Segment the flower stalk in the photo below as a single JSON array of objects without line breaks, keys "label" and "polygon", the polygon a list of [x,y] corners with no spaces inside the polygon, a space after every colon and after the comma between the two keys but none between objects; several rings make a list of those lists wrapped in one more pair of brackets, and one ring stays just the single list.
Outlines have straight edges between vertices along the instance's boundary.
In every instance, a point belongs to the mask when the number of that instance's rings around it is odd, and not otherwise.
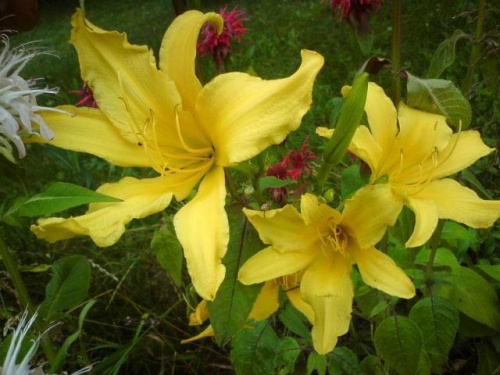
[{"label": "flower stalk", "polygon": [[485,16],[485,10],[486,0],[479,0],[478,17],[475,34],[473,42],[467,70],[463,85],[462,91],[467,97],[472,87],[474,73],[477,61],[479,57],[480,51],[480,42],[483,36],[483,31]]},{"label": "flower stalk", "polygon": [[392,26],[392,51],[391,55],[392,65],[392,98],[395,105],[397,106],[401,98],[401,78],[399,72],[401,65],[401,48],[402,30],[401,23],[402,13],[401,0],[394,0],[393,3]]}]

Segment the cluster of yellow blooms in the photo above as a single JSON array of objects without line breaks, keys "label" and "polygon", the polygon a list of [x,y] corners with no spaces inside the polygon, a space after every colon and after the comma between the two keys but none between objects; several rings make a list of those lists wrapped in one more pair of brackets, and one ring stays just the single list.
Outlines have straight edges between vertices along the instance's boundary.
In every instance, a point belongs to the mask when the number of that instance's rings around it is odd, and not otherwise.
[{"label": "cluster of yellow blooms", "polygon": [[[200,28],[209,21],[221,32],[222,20],[218,14],[190,11],[176,18],[166,33],[161,45],[159,69],[148,47],[130,45],[124,34],[103,30],[93,25],[78,11],[73,18],[72,42],[77,50],[83,79],[92,89],[99,108],[60,107],[74,116],[50,111],[42,115],[56,136],[51,141],[36,137],[33,141],[93,154],[119,166],[151,167],[159,173],[158,177],[146,179],[127,178],[99,187],[98,192],[121,199],[120,203],[91,204],[87,213],[79,217],[41,219],[32,229],[37,236],[52,242],[86,234],[100,246],[110,246],[118,241],[129,221],[163,211],[174,197],[181,202],[199,184],[196,195],[178,211],[174,219],[176,234],[183,248],[190,277],[196,290],[204,300],[213,300],[225,276],[223,261],[229,241],[229,225],[225,210],[226,194],[224,168],[252,158],[271,145],[281,143],[291,131],[297,129],[311,104],[314,81],[323,64],[323,56],[303,49],[301,65],[295,73],[284,79],[265,80],[238,72],[221,74],[202,87],[195,73],[196,45]],[[351,279],[352,265],[356,264],[365,283],[394,296],[410,299],[416,293],[413,283],[391,258],[375,248],[406,204],[415,214],[415,228],[406,246],[421,246],[431,237],[439,219],[451,219],[475,228],[490,227],[500,215],[500,201],[483,201],[473,191],[446,177],[470,165],[493,150],[484,144],[476,130],[453,133],[442,116],[422,112],[400,104],[398,111],[380,87],[370,83],[365,108],[369,126],[359,126],[349,150],[368,164],[372,172],[370,182],[347,200],[341,213],[310,193],[302,195],[299,212],[293,205],[270,211],[243,210],[267,247],[248,260],[239,271],[239,280],[244,284],[266,282],[250,316],[256,319],[265,319],[278,308],[278,289],[283,287],[291,301],[311,321],[314,346],[318,353],[327,353],[335,347],[338,337],[346,333],[350,323],[354,290]],[[209,317],[201,304],[192,320],[199,323]],[[333,131],[319,128],[318,134],[329,137]],[[214,333],[210,326],[200,337]],[[349,88],[343,88],[343,94],[348,96]]]}]

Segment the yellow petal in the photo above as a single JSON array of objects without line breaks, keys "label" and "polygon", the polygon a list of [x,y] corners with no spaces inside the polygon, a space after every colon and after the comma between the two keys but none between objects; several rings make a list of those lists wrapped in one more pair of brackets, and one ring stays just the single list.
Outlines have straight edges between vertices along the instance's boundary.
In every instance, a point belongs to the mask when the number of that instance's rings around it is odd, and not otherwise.
[{"label": "yellow petal", "polygon": [[329,221],[333,221],[336,224],[340,223],[341,218],[341,214],[337,211],[329,206],[324,202],[320,201],[317,196],[308,193],[301,196],[301,211],[305,224],[314,226],[318,229],[320,233],[328,229],[328,225]]},{"label": "yellow petal", "polygon": [[125,225],[133,219],[142,218],[163,210],[170,204],[173,194],[169,186],[173,181],[177,182],[174,178],[162,177],[139,180],[131,177],[127,177],[116,183],[102,185],[97,191],[103,194],[122,199],[123,202],[94,204],[90,205],[89,211],[83,215],[66,219],[60,218],[39,219],[37,225],[33,225],[31,229],[37,237],[52,242],[71,238],[77,235],[89,235],[97,245],[103,247],[110,246],[117,242],[125,230]]},{"label": "yellow petal", "polygon": [[472,190],[463,186],[455,180],[449,179],[443,179],[431,182],[416,195],[412,198],[416,199],[429,200],[434,201],[438,211],[439,218],[446,219],[450,219],[474,228],[487,228],[493,225],[496,220],[500,217],[500,200],[483,200]]},{"label": "yellow petal", "polygon": [[274,249],[278,251],[293,250],[300,250],[308,248],[319,238],[316,229],[312,226],[305,225],[301,214],[291,205],[287,205],[280,209],[265,211],[258,211],[243,209],[243,211],[251,223],[258,232],[261,239],[264,243],[273,245]]},{"label": "yellow petal", "polygon": [[398,132],[397,123],[397,112],[390,98],[386,96],[382,88],[374,83],[370,82],[368,88],[367,97],[365,105],[365,110],[372,135],[384,153],[390,150]]},{"label": "yellow petal", "polygon": [[114,164],[122,166],[129,166],[148,167],[152,164],[143,147],[125,139],[100,110],[91,108],[67,106],[60,106],[59,109],[69,112],[72,116],[65,114],[52,111],[47,111],[42,113],[43,118],[54,132],[55,136],[52,140],[48,141],[38,137],[28,138],[28,142],[46,143],[64,149],[93,154],[106,160]]},{"label": "yellow petal", "polygon": [[325,127],[317,127],[316,130],[316,134],[317,134],[322,137],[329,138],[331,138],[334,132],[334,129],[330,129]]},{"label": "yellow petal", "polygon": [[287,78],[272,80],[265,80],[242,73],[229,73],[220,75],[203,87],[198,98],[196,109],[199,122],[204,124],[205,129],[210,135],[216,150],[216,164],[226,166],[252,158],[270,145],[281,143],[289,133],[299,127],[302,118],[309,108],[312,102],[312,88],[316,76],[323,65],[324,58],[315,52],[302,50],[302,64],[295,73]]},{"label": "yellow petal", "polygon": [[265,320],[276,311],[279,307],[278,297],[279,289],[279,284],[272,280],[266,282],[262,287],[260,292],[255,302],[249,315],[249,318],[256,320]]},{"label": "yellow petal", "polygon": [[195,68],[196,46],[201,27],[207,22],[211,22],[219,31],[222,31],[223,21],[221,17],[215,13],[208,13],[204,14],[198,11],[190,10],[175,18],[169,27],[163,39],[160,51],[160,69],[173,79],[177,86],[182,98],[183,109],[191,111],[194,111],[196,98],[201,88],[201,84],[195,74]]},{"label": "yellow petal", "polygon": [[314,313],[314,325],[312,331],[312,337],[315,350],[320,354],[325,354],[333,350],[337,342],[338,337],[347,333],[351,318],[352,306],[352,302],[354,294],[351,278],[351,266],[346,262],[342,256],[334,254],[328,254],[328,256],[320,256],[306,271],[302,279],[300,288],[302,298],[311,306]]},{"label": "yellow petal", "polygon": [[373,246],[384,237],[387,226],[394,225],[403,206],[402,200],[392,192],[391,184],[377,184],[375,185],[368,185],[362,188],[353,196],[345,202],[345,207],[342,214],[341,226],[353,239],[354,237],[361,248],[365,248]]},{"label": "yellow petal", "polygon": [[270,247],[260,251],[245,262],[238,272],[238,280],[245,285],[255,284],[274,279],[284,276],[293,274],[307,267],[314,259],[320,250],[312,249],[301,251],[295,251],[279,252]]},{"label": "yellow petal", "polygon": [[195,336],[188,339],[182,340],[181,339],[181,344],[185,344],[193,342],[203,338],[216,336],[215,335],[215,334],[212,326],[210,324],[208,327],[199,334]]},{"label": "yellow petal", "polygon": [[415,294],[415,289],[413,283],[403,271],[395,263],[390,257],[372,247],[364,249],[356,248],[351,248],[350,253],[354,258],[362,277],[363,281],[368,285],[391,295],[402,298],[412,298]]},{"label": "yellow petal", "polygon": [[438,223],[438,209],[435,201],[425,199],[421,199],[417,197],[412,197],[408,199],[408,205],[415,215],[415,226],[412,234],[404,246],[409,247],[416,247],[425,244],[431,237]]},{"label": "yellow petal", "polygon": [[209,313],[207,309],[207,302],[206,300],[202,300],[197,306],[194,312],[190,314],[189,319],[189,325],[200,325],[204,323],[209,317]]},{"label": "yellow petal", "polygon": [[368,164],[374,176],[377,176],[378,172],[378,168],[381,161],[382,153],[381,145],[379,145],[375,139],[366,126],[363,125],[359,126],[354,135],[349,146],[349,151],[356,155]]},{"label": "yellow petal", "polygon": [[201,183],[195,198],[181,208],[174,218],[174,224],[177,236],[183,248],[189,274],[196,290],[201,297],[210,301],[214,299],[217,291],[225,276],[225,268],[222,264],[222,259],[226,252],[229,239],[229,228],[228,219],[224,208],[226,195],[224,172],[223,168],[216,167],[206,174]]},{"label": "yellow petal", "polygon": [[121,34],[115,31],[105,31],[93,25],[87,20],[83,19],[81,11],[77,10],[72,20],[73,27],[71,41],[77,51],[83,80],[88,83],[100,108],[119,130],[122,135],[132,142],[137,142],[138,129],[142,130],[147,122],[151,123],[153,116],[157,123],[161,124],[158,129],[175,131],[174,110],[181,100],[174,83],[167,75],[157,69],[153,52],[145,46],[136,46],[129,43],[125,34]]},{"label": "yellow petal", "polygon": [[300,289],[296,288],[286,292],[288,298],[294,307],[304,315],[308,319],[311,324],[314,324],[314,312],[311,306],[302,299]]}]

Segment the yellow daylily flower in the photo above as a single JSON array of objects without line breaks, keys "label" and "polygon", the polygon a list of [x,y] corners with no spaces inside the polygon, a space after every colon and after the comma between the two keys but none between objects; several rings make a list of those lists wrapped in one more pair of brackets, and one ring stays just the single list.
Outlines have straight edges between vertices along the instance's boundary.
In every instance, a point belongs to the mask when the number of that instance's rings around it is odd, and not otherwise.
[{"label": "yellow daylily flower", "polygon": [[[400,103],[398,112],[382,88],[370,82],[365,108],[369,126],[360,125],[351,142],[349,150],[368,164],[371,170],[370,184],[375,184],[386,178],[391,187],[392,195],[386,198],[389,200],[398,199],[415,213],[415,229],[405,245],[409,248],[422,245],[429,240],[437,225],[439,219],[450,219],[475,228],[488,228],[500,217],[500,200],[490,201],[480,199],[474,191],[447,177],[471,165],[480,158],[495,150],[485,145],[481,139],[479,132],[472,130],[454,133],[447,124],[444,116],[428,113],[408,107],[404,103]],[[320,136],[330,137],[333,130],[318,127],[317,132]],[[349,92],[347,87],[343,94]]]},{"label": "yellow daylily flower", "polygon": [[[314,314],[310,305],[301,299],[300,294],[298,280],[299,275],[287,275],[276,279],[266,281],[263,285],[248,317],[249,319],[258,320],[264,320],[270,317],[273,313],[277,311],[279,307],[279,288],[282,287],[293,306],[307,317],[312,324],[314,320]],[[207,300],[202,300],[197,306],[194,312],[190,314],[189,321],[189,325],[202,325],[210,316],[206,306]],[[210,323],[202,332],[195,336],[181,341],[181,343],[190,343],[206,337],[210,337],[216,335]]]},{"label": "yellow daylily flower", "polygon": [[333,350],[339,337],[348,331],[352,311],[353,287],[350,275],[353,264],[356,264],[365,283],[389,294],[403,298],[412,298],[416,292],[411,281],[403,271],[385,254],[377,250],[374,246],[384,235],[387,225],[393,225],[395,220],[394,212],[400,209],[397,201],[385,207],[385,199],[370,202],[365,198],[375,196],[383,198],[391,194],[386,185],[377,185],[358,192],[350,199],[346,201],[344,211],[340,213],[310,193],[302,196],[300,214],[291,204],[280,209],[261,212],[244,209],[246,216],[259,233],[261,240],[271,246],[259,252],[248,260],[240,269],[238,279],[244,284],[253,284],[285,276],[303,272],[300,284],[300,298],[312,307],[313,315],[312,337],[315,350],[322,355]]},{"label": "yellow daylily flower", "polygon": [[121,166],[150,167],[159,173],[159,177],[140,180],[128,177],[118,182],[99,187],[98,192],[123,199],[122,203],[106,204],[91,204],[88,212],[84,215],[67,219],[59,218],[40,219],[31,230],[39,237],[52,242],[80,235],[88,235],[100,246],[111,246],[121,237],[127,223],[165,209],[173,196],[179,201],[186,198],[201,180],[196,196],[175,215],[174,223],[177,235],[183,247],[193,285],[204,299],[213,300],[226,271],[221,261],[226,252],[229,236],[228,220],[224,209],[226,194],[224,168],[253,157],[269,146],[282,142],[289,132],[298,128],[302,118],[311,105],[313,82],[323,64],[323,56],[303,49],[301,65],[295,73],[284,79],[265,80],[238,72],[221,74],[203,87],[195,74],[196,43],[200,29],[207,21],[213,23],[218,30],[222,30],[222,19],[218,14],[189,11],[176,18],[168,29],[161,44],[159,70],[152,52],[145,46],[130,45],[125,34],[100,29],[84,19],[78,9],[72,20],[73,27],[71,41],[77,50],[83,79],[92,90],[99,109],[64,106],[64,110],[75,115],[71,118],[58,113],[45,113],[44,118],[56,134],[50,143],[39,138],[33,141],[93,154]]}]

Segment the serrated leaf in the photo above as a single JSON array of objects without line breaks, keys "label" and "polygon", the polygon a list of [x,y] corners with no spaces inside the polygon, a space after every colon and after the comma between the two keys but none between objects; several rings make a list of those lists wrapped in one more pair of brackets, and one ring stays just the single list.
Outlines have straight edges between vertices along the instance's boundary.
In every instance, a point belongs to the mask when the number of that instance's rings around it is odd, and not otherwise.
[{"label": "serrated leaf", "polygon": [[364,372],[361,368],[357,357],[355,353],[346,347],[336,347],[329,355],[329,371],[330,375],[364,375]]},{"label": "serrated leaf", "polygon": [[96,203],[107,203],[120,202],[123,200],[98,193],[80,186],[62,182],[58,182],[49,186],[45,191],[30,198],[17,208],[17,212],[19,216],[31,217],[51,214],[75,207],[85,204]]},{"label": "serrated leaf", "polygon": [[268,375],[274,372],[277,353],[280,342],[274,331],[267,321],[254,322],[253,326],[243,329],[236,334],[232,341],[231,360],[234,366],[237,375]]},{"label": "serrated leaf", "polygon": [[243,326],[249,314],[261,288],[261,284],[249,285],[244,285],[237,281],[237,274],[240,266],[249,258],[264,247],[256,231],[249,223],[242,211],[242,205],[235,205],[227,207],[228,216],[230,225],[230,240],[227,252],[223,260],[226,270],[226,276],[217,293],[215,300],[207,303],[207,307],[209,311],[211,323],[214,329],[216,340],[220,345],[224,345],[228,343],[233,335]]},{"label": "serrated leaf", "polygon": [[79,255],[73,255],[58,260],[52,266],[53,274],[52,278],[46,287],[46,298],[42,303],[40,309],[40,315],[43,316],[46,322],[50,322],[52,316],[55,312],[72,308],[82,302],[87,296],[90,285],[90,264],[86,257]]},{"label": "serrated leaf", "polygon": [[327,359],[326,355],[321,355],[315,352],[311,352],[308,357],[307,364],[307,374],[310,375],[315,371],[316,371],[318,375],[324,375],[326,374],[327,364]]},{"label": "serrated leaf", "polygon": [[159,263],[164,270],[169,274],[176,285],[180,287],[182,280],[183,252],[180,244],[174,233],[166,227],[162,227],[155,231],[151,243],[151,248],[156,255]]},{"label": "serrated leaf", "polygon": [[469,36],[460,30],[456,30],[450,38],[442,41],[434,53],[430,63],[429,68],[427,74],[427,78],[439,78],[445,69],[452,65],[455,59],[455,52],[456,44],[459,40]]},{"label": "serrated leaf", "polygon": [[413,375],[417,374],[419,360],[423,345],[422,335],[417,325],[410,319],[400,316],[391,316],[380,323],[375,332],[374,341],[376,350],[386,363],[402,375]]},{"label": "serrated leaf", "polygon": [[280,340],[277,355],[276,361],[279,372],[280,375],[284,375],[292,373],[295,371],[295,364],[299,355],[300,355],[301,351],[300,345],[298,343],[293,337],[287,336]]},{"label": "serrated leaf", "polygon": [[305,323],[307,320],[302,313],[300,313],[288,300],[280,310],[278,316],[280,321],[289,329],[294,333],[304,338],[310,338],[311,336],[310,330]]},{"label": "serrated leaf", "polygon": [[432,366],[433,372],[441,373],[443,366],[447,363],[448,353],[452,346],[459,327],[459,313],[455,306],[449,301],[443,298],[437,297],[432,298],[426,297],[413,306],[408,317],[415,322],[421,330],[424,342],[424,347],[429,357]]},{"label": "serrated leaf", "polygon": [[259,181],[259,188],[260,190],[264,190],[270,188],[279,188],[292,185],[296,183],[296,182],[290,179],[287,179],[283,180],[278,178],[274,176],[265,176],[267,177],[262,177]]},{"label": "serrated leaf", "polygon": [[451,81],[439,79],[421,79],[408,73],[407,89],[408,95],[408,106],[432,113],[440,114],[446,117],[451,125],[457,129],[466,130],[470,125],[472,114],[470,104],[460,91]]},{"label": "serrated leaf", "polygon": [[451,291],[449,298],[460,311],[473,319],[490,327],[500,331],[500,303],[493,287],[482,277],[471,269],[464,267],[460,267],[459,273],[454,279],[454,287]]}]

